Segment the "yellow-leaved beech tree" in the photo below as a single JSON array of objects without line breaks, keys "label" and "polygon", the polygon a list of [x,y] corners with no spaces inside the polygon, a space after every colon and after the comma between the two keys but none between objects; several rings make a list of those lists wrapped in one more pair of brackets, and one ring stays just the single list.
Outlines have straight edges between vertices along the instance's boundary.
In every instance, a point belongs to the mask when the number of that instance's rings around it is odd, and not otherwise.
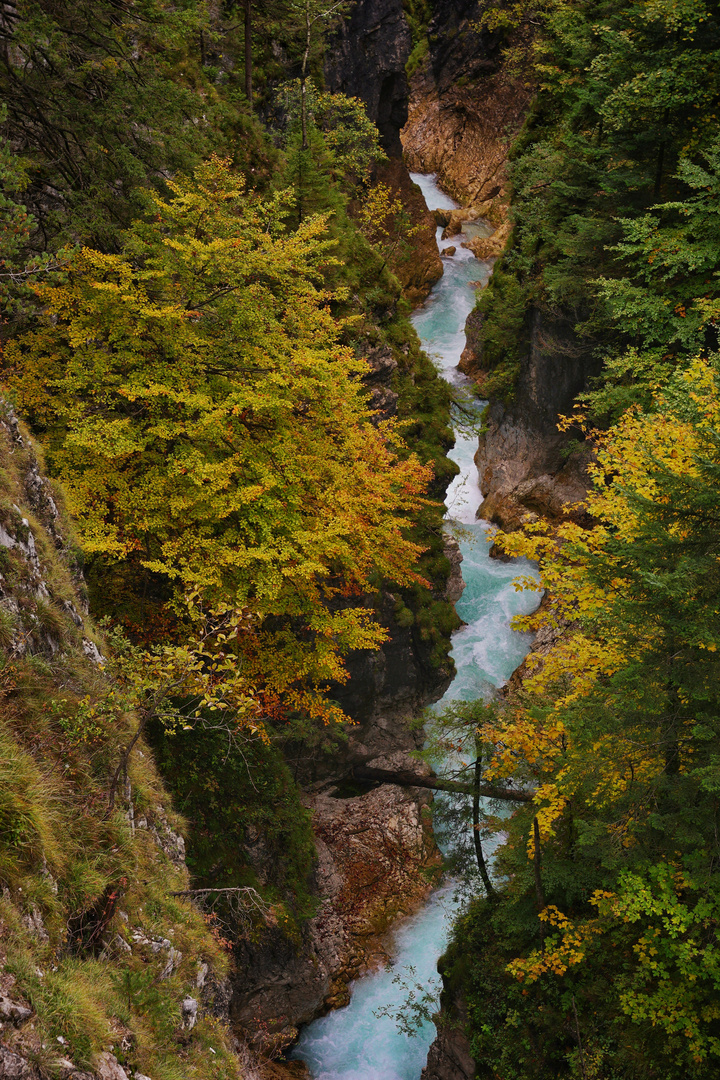
[{"label": "yellow-leaved beech tree", "polygon": [[[700,618],[701,607],[693,586],[702,592],[714,581],[690,567],[687,556],[708,540],[695,534],[700,507],[688,507],[688,498],[713,500],[714,489],[702,469],[709,470],[715,426],[720,419],[717,370],[705,360],[697,360],[677,378],[671,389],[657,395],[652,411],[631,408],[610,431],[593,433],[597,459],[588,469],[593,486],[582,507],[595,521],[590,529],[569,521],[555,528],[541,521],[512,534],[497,534],[496,541],[508,555],[524,556],[539,563],[540,578],[518,578],[516,587],[547,591],[547,602],[531,615],[517,617],[515,627],[521,630],[563,630],[549,654],[529,654],[524,689],[532,699],[553,701],[541,725],[520,710],[498,739],[493,771],[509,772],[513,753],[519,750],[527,761],[541,761],[554,774],[556,759],[565,760],[559,774],[537,793],[542,836],[551,834],[553,815],[560,813],[565,795],[555,798],[572,772],[563,717],[591,695],[613,694],[613,676],[663,649],[673,655],[657,668],[658,692],[664,693],[667,664],[680,663],[680,647],[697,648],[714,665],[713,654],[720,644],[720,628],[708,627]],[[610,798],[640,776],[666,769],[667,755],[678,756],[677,732],[638,744],[634,733],[625,745],[622,729],[594,736],[595,798]],[[681,569],[680,596],[671,604],[668,575]],[[686,495],[678,501],[678,488]]]},{"label": "yellow-leaved beech tree", "polygon": [[62,275],[36,290],[46,312],[39,327],[11,344],[6,353],[9,379],[20,408],[46,429],[51,467],[64,484],[88,551],[116,561],[132,559],[173,583],[177,611],[238,613],[236,633],[222,633],[223,665],[234,655],[248,692],[325,719],[342,715],[324,699],[325,685],[346,678],[342,658],[349,649],[378,647],[385,635],[362,598],[387,580],[399,583],[419,581],[414,566],[419,552],[404,529],[430,478],[428,469],[405,450],[393,422],[373,422],[361,380],[367,366],[340,342],[341,328],[332,313],[333,296],[323,290],[323,267],[333,260],[324,217],[307,220],[293,233],[284,226],[289,194],[262,200],[250,194],[227,161],[213,158],[187,178],[170,182],[171,198],[152,197],[147,220],[133,225],[116,255],[85,249],[71,253]]},{"label": "yellow-leaved beech tree", "polygon": [[511,837],[496,857],[501,900],[485,905],[483,919],[470,924],[484,969],[473,973],[476,1049],[488,1061],[505,1061],[510,1027],[521,1045],[533,1045],[538,1076],[701,1078],[720,1067],[720,637],[720,379],[719,362],[698,358],[657,390],[649,409],[632,408],[608,431],[594,435],[597,454],[585,509],[596,523],[589,529],[569,522],[555,528],[539,523],[497,538],[506,553],[536,559],[546,597],[538,612],[516,622],[521,629],[553,628],[561,633],[548,654],[531,658],[524,688],[502,708],[477,709],[478,734],[488,760],[485,779],[519,782],[534,789],[534,800],[501,825]]}]

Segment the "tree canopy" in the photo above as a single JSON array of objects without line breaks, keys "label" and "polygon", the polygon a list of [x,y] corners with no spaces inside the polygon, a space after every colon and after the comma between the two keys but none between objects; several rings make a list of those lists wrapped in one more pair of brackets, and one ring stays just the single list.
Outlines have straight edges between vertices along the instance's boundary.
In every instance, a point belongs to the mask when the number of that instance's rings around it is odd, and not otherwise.
[{"label": "tree canopy", "polygon": [[[485,944],[485,975],[472,966],[475,1045],[481,1061],[505,1063],[512,1077],[528,1068],[524,1039],[536,1045],[531,1076],[703,1077],[720,1055],[718,936],[720,929],[720,883],[716,841],[720,725],[719,667],[720,551],[720,368],[716,359],[699,358],[669,380],[644,411],[631,408],[609,431],[593,433],[598,455],[586,508],[595,526],[534,524],[496,539],[506,553],[537,560],[541,582],[519,580],[518,586],[547,589],[546,600],[536,613],[518,620],[519,628],[547,628],[553,647],[530,655],[526,680],[505,705],[476,715],[478,741],[495,749],[484,776],[492,782],[510,779],[535,791],[533,805],[516,810],[495,870],[508,876],[500,904],[475,916],[474,931]],[[502,997],[487,998],[489,984],[501,979]],[[508,1037],[509,1024],[523,1033],[514,1050]]]},{"label": "tree canopy", "polygon": [[[645,352],[653,347],[677,364],[687,362],[699,350],[697,298],[717,296],[716,266],[720,260],[716,231],[717,110],[720,105],[720,26],[716,5],[637,2],[621,5],[612,0],[574,0],[570,2],[521,5],[539,25],[531,50],[532,76],[538,83],[537,99],[511,152],[513,234],[507,252],[477,305],[483,314],[484,363],[491,373],[487,391],[512,396],[538,315],[546,337],[568,345],[568,365],[582,358],[587,369],[616,361],[631,347]],[[631,366],[626,366],[620,382],[632,382]],[[611,385],[618,381],[618,369],[607,371]]]},{"label": "tree canopy", "polygon": [[[6,354],[19,404],[47,429],[51,460],[82,526],[87,549],[121,559],[132,557],[173,581],[178,605],[191,592],[207,605],[224,603],[249,610],[256,619],[255,633],[247,635],[248,663],[264,666],[262,677],[275,694],[295,682],[315,686],[344,677],[339,655],[348,649],[375,646],[384,636],[360,597],[387,579],[403,585],[422,580],[413,568],[420,549],[404,535],[402,517],[415,507],[431,476],[413,455],[397,457],[403,441],[395,423],[373,421],[360,378],[368,366],[339,341],[341,326],[332,313],[333,296],[322,287],[322,267],[333,259],[323,217],[306,220],[292,233],[282,223],[292,196],[285,192],[263,201],[248,195],[227,161],[213,158],[186,179],[169,182],[173,197],[151,196],[151,214],[124,235],[121,252],[109,255],[87,248],[71,252],[60,279],[36,286],[46,314],[38,328],[9,344]],[[258,634],[263,643],[259,651],[249,645]]]}]

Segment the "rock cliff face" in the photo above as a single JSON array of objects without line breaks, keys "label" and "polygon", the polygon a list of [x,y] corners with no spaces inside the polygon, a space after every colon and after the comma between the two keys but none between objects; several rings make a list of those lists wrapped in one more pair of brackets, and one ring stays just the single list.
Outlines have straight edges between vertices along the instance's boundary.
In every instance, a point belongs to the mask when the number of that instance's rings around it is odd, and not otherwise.
[{"label": "rock cliff face", "polygon": [[[237,976],[231,1011],[235,1028],[265,1054],[279,1051],[296,1039],[298,1026],[349,1001],[348,981],[376,962],[388,959],[380,938],[395,919],[414,910],[430,889],[428,872],[439,866],[440,858],[432,838],[427,792],[382,785],[364,794],[350,796],[340,787],[329,786],[321,793],[306,796],[313,815],[318,854],[316,879],[319,907],[316,915],[302,926],[299,940],[278,926],[258,940],[247,938],[236,945]],[[397,753],[374,761],[375,767],[391,769],[409,766],[406,755]]]},{"label": "rock cliff face", "polygon": [[435,226],[420,192],[411,183],[407,169],[401,162],[402,149],[400,133],[408,118],[409,89],[405,69],[412,45],[411,36],[401,0],[356,0],[348,18],[341,23],[327,50],[325,65],[325,76],[328,89],[360,98],[365,104],[368,114],[378,127],[382,144],[389,157],[388,162],[378,166],[374,180],[387,185],[395,198],[400,197],[414,225],[418,229],[409,252],[399,252],[390,262],[402,285],[404,294],[413,305],[421,302],[442,274],[442,265],[435,240]]},{"label": "rock cliff face", "polygon": [[405,67],[412,45],[411,35],[403,9],[402,0],[357,0],[348,18],[344,20],[328,46],[325,64],[325,76],[328,89],[360,98],[365,103],[368,114],[378,127],[384,149],[392,157],[399,157],[402,151],[399,134],[408,117],[408,86]]},{"label": "rock cliff face", "polygon": [[426,1066],[421,1073],[421,1080],[473,1080],[476,1074],[476,1064],[470,1053],[470,1045],[462,1024],[462,1017],[454,1017],[442,1025],[435,1040],[430,1048]]},{"label": "rock cliff face", "polygon": [[[529,345],[521,361],[515,398],[510,409],[498,401],[491,402],[485,417],[486,429],[480,440],[476,457],[481,489],[485,499],[478,514],[508,529],[516,529],[528,514],[541,514],[555,520],[562,515],[565,507],[583,499],[587,490],[587,467],[590,457],[582,448],[567,456],[568,436],[557,431],[558,416],[572,412],[573,400],[587,385],[588,379],[598,371],[598,364],[590,351],[578,342],[571,324],[558,318],[551,323],[536,311],[530,317]],[[460,367],[482,386],[486,371],[483,359],[480,314],[472,312],[466,325],[467,343]]]},{"label": "rock cliff face", "polygon": [[566,458],[563,453],[567,440],[556,432],[552,433],[528,426],[523,417],[505,410],[500,402],[495,402],[488,408],[486,432],[481,436],[475,459],[484,500],[478,512],[480,517],[498,524],[507,531],[514,531],[524,522],[536,520],[540,515],[556,521],[567,514],[566,508],[584,499],[587,492],[587,474],[588,454],[581,450]]},{"label": "rock cliff face", "polygon": [[454,979],[447,979],[445,971],[446,957],[441,957],[437,968],[442,977],[441,1008],[442,1021],[439,1025],[437,1035],[429,1050],[427,1062],[421,1076],[421,1080],[472,1080],[476,1075],[476,1064],[472,1056],[470,1045],[466,1032],[468,1018],[466,1003]]},{"label": "rock cliff face", "polygon": [[377,742],[369,734],[371,728],[394,716],[411,716],[428,703],[440,697],[449,684],[451,673],[448,668],[432,668],[425,655],[424,645],[414,627],[399,626],[393,617],[397,601],[395,594],[387,593],[382,597],[379,615],[382,623],[388,630],[389,638],[380,650],[358,650],[347,659],[350,678],[345,685],[334,688],[333,693],[344,709],[359,724],[358,737],[364,742],[368,742],[374,755],[387,752],[390,748]]},{"label": "rock cliff face", "polygon": [[377,168],[376,180],[388,186],[394,199],[400,199],[415,231],[410,242],[395,252],[391,260],[391,268],[402,284],[404,297],[414,306],[422,302],[428,295],[431,288],[444,272],[436,240],[436,221],[428,210],[420,188],[412,183],[407,168],[399,158],[392,158]]},{"label": "rock cliff face", "polygon": [[442,186],[460,202],[471,204],[498,223],[503,220],[506,190],[505,164],[512,135],[521,126],[531,95],[530,89],[507,73],[503,65],[498,34],[477,28],[483,9],[482,0],[435,0],[428,30],[429,53],[412,78],[408,120],[401,134],[405,160],[411,170],[438,173]]}]

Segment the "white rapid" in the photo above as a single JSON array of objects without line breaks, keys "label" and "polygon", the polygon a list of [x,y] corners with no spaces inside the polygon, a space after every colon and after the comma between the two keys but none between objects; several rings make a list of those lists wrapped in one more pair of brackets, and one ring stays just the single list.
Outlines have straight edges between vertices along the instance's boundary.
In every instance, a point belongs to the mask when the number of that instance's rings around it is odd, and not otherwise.
[{"label": "white rapid", "polygon": [[[392,938],[393,967],[363,976],[353,984],[350,1004],[313,1022],[303,1030],[292,1056],[306,1062],[315,1080],[419,1080],[436,1027],[426,1018],[414,1035],[407,1035],[392,1018],[419,984],[436,994],[440,985],[435,966],[446,945],[455,907],[453,884],[446,884],[433,893],[421,911],[398,926]],[[482,498],[473,459],[478,435],[457,432],[456,444],[450,455],[461,471],[449,488],[446,501],[448,528],[461,523],[459,541],[463,556],[462,573],[467,586],[456,608],[466,625],[453,636],[453,655],[458,673],[438,708],[451,700],[484,698],[507,680],[527,652],[528,639],[510,629],[512,615],[532,610],[537,605],[537,593],[516,593],[511,581],[520,573],[531,569],[489,559],[488,525],[475,519]],[[456,246],[455,255],[444,258],[445,271],[427,301],[412,319],[426,351],[435,357],[443,376],[456,387],[470,384],[456,367],[465,343],[464,325],[474,304],[477,282],[486,283],[492,268],[460,246],[464,235],[441,242],[438,228],[439,247]],[[410,174],[422,190],[429,208],[453,208],[457,205],[437,187],[434,175]]]}]

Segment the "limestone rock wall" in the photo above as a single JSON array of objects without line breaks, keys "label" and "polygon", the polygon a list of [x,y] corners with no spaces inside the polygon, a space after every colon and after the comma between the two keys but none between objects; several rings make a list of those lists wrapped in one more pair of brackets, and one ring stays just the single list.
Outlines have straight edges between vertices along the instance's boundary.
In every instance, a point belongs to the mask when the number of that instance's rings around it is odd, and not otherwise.
[{"label": "limestone rock wall", "polygon": [[442,274],[442,267],[435,240],[435,226],[420,192],[412,186],[406,167],[401,162],[402,149],[400,133],[408,118],[409,88],[405,68],[412,46],[411,36],[401,0],[356,0],[347,19],[341,22],[327,49],[325,64],[325,76],[328,89],[360,98],[365,104],[368,114],[378,127],[382,144],[389,157],[388,161],[378,166],[374,180],[390,187],[394,197],[400,196],[414,226],[418,229],[409,252],[398,252],[390,262],[403,287],[404,294],[413,305],[421,302]]},{"label": "limestone rock wall", "polygon": [[[381,939],[394,920],[415,910],[430,890],[428,871],[440,866],[440,857],[431,834],[427,792],[382,785],[364,794],[349,794],[332,784],[319,793],[307,795],[307,805],[312,809],[318,856],[316,883],[319,904],[317,912],[295,936],[279,925],[256,940],[250,937],[237,944],[232,1017],[235,1029],[248,1038],[254,1048],[267,1055],[278,1052],[295,1040],[299,1026],[349,1001],[348,981],[387,957]],[[405,754],[396,754],[373,761],[378,767],[393,768],[408,764]]]},{"label": "limestone rock wall", "polygon": [[481,437],[475,459],[484,500],[478,515],[499,525],[510,532],[541,516],[557,521],[566,514],[567,508],[584,499],[588,489],[587,466],[590,460],[588,452],[580,451],[567,457],[562,453],[567,440],[557,432],[544,432],[528,425],[523,418],[505,410],[501,403],[495,402],[489,407],[487,429]]},{"label": "limestone rock wall", "polygon": [[[558,416],[571,413],[575,399],[598,369],[598,362],[589,348],[578,341],[571,322],[558,315],[553,318],[534,310],[529,317],[528,348],[522,357],[515,398],[510,408],[497,400],[491,402],[485,417],[486,429],[480,437],[476,461],[484,500],[479,515],[512,531],[531,513],[557,519],[565,513],[565,508],[583,499],[587,491],[589,452],[581,448],[568,455],[568,435],[558,432]],[[482,347],[482,314],[472,311],[466,326],[467,344],[459,366],[482,386],[486,371]]]},{"label": "limestone rock wall", "polygon": [[398,249],[391,259],[391,265],[403,288],[403,295],[415,306],[426,299],[432,287],[444,273],[436,239],[436,223],[433,215],[429,213],[422,192],[411,180],[407,168],[399,158],[392,158],[378,167],[376,177],[378,182],[386,184],[391,190],[393,197],[401,200],[415,232],[408,244]]},{"label": "limestone rock wall", "polygon": [[411,35],[403,9],[402,0],[357,0],[347,19],[343,20],[327,48],[325,66],[326,83],[329,90],[360,98],[365,103],[368,114],[378,127],[384,149],[392,157],[399,157],[401,153],[399,133],[408,118],[408,86],[405,67],[412,45]]},{"label": "limestone rock wall", "polygon": [[441,958],[437,967],[443,979],[443,987],[441,995],[441,1021],[438,1026],[437,1036],[430,1048],[426,1065],[421,1076],[421,1080],[473,1080],[476,1075],[476,1064],[471,1053],[470,1043],[466,1033],[468,1017],[466,1003],[459,988],[445,976],[444,968],[445,958]]},{"label": "limestone rock wall", "polygon": [[462,204],[470,204],[497,223],[504,219],[507,192],[506,159],[512,136],[521,126],[531,98],[531,88],[507,72],[503,62],[498,34],[481,29],[478,24],[483,8],[481,0],[435,0],[433,17],[428,28],[429,54],[411,80],[408,120],[401,134],[404,158],[411,171],[437,172],[443,187]]}]

